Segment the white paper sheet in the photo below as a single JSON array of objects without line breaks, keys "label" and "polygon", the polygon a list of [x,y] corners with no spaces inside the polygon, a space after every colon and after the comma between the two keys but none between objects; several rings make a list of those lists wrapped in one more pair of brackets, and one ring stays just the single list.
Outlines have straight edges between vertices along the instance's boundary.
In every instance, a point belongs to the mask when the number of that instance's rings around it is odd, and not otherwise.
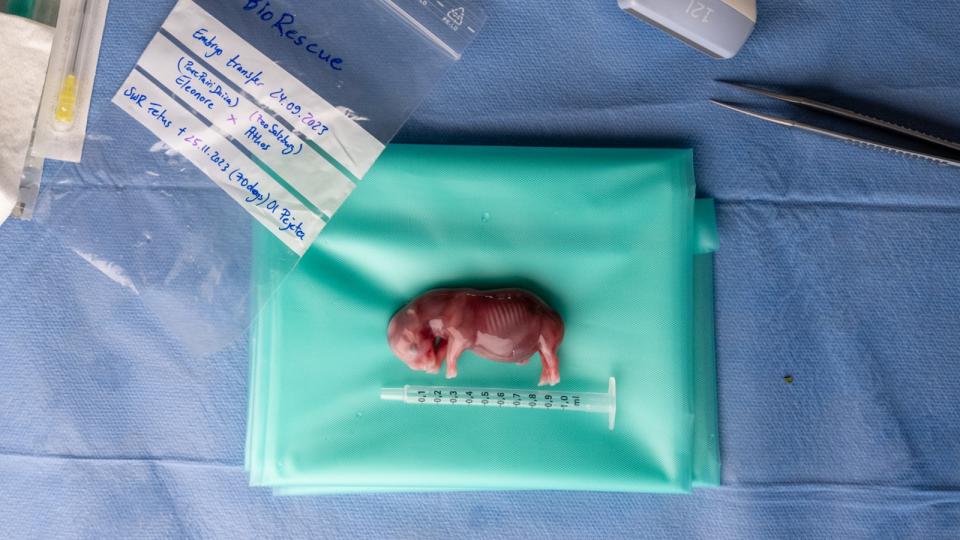
[{"label": "white paper sheet", "polygon": [[30,142],[33,126],[42,92],[54,33],[54,28],[12,15],[0,14],[0,55],[3,59],[0,75],[0,224],[9,216],[17,200],[22,170]]}]

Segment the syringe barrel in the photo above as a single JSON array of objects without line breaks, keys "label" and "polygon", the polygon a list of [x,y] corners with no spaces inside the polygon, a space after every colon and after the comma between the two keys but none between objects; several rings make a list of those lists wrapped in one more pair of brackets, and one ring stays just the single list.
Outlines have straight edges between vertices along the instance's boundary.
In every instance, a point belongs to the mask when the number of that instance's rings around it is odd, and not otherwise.
[{"label": "syringe barrel", "polygon": [[539,390],[528,390],[493,388],[467,388],[409,385],[402,388],[382,388],[381,393],[381,400],[402,401],[409,404],[479,406],[498,406],[565,410],[598,413],[607,413],[611,406],[610,396],[606,393]]},{"label": "syringe barrel", "polygon": [[381,388],[381,400],[388,401],[404,401],[406,393],[405,388]]},{"label": "syringe barrel", "polygon": [[408,385],[401,388],[382,388],[380,395],[382,401],[401,401],[408,404],[421,405],[436,405],[502,408],[543,409],[607,414],[609,429],[613,430],[616,413],[616,389],[615,380],[611,376],[607,393],[587,392],[554,391],[543,389],[529,390],[513,389]]}]

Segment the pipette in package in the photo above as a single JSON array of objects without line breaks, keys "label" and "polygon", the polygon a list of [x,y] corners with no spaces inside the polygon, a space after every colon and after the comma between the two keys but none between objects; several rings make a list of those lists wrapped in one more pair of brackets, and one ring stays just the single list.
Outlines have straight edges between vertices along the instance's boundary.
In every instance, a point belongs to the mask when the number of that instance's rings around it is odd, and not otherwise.
[{"label": "pipette in package", "polygon": [[562,411],[575,411],[608,415],[608,429],[614,430],[616,410],[616,386],[615,379],[610,377],[607,392],[587,392],[530,390],[493,388],[407,385],[401,388],[382,388],[380,396],[383,401],[400,401],[409,405],[438,405],[476,407],[484,407],[494,409],[512,408],[517,409]]}]

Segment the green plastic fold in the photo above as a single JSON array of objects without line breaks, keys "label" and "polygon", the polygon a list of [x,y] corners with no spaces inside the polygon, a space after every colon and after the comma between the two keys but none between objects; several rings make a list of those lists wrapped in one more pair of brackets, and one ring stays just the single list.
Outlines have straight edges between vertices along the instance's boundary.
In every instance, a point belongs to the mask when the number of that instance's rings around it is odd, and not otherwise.
[{"label": "green plastic fold", "polygon": [[[711,254],[717,243],[711,201],[696,203],[691,150],[536,148],[392,145],[264,308],[252,331],[247,459],[252,485],[273,487],[280,494],[386,491],[529,489],[680,492],[720,482],[714,357]],[[427,289],[451,286],[528,288],[548,301],[564,318],[567,332],[560,351],[562,380],[557,389],[604,392],[610,375],[618,379],[617,429],[609,431],[605,416],[550,411],[414,406],[379,400],[380,387],[409,384],[464,385],[534,388],[539,377],[539,357],[524,366],[492,362],[466,353],[457,380],[412,371],[391,355],[385,336],[387,321],[400,306]],[[266,242],[257,246],[257,261],[271,257]],[[260,273],[259,280],[277,279]]]}]

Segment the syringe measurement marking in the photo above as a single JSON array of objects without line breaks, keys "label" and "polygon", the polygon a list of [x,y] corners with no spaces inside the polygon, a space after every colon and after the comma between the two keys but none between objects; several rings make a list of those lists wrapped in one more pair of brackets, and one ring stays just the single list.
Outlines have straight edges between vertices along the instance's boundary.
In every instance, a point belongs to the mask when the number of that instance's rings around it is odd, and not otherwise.
[{"label": "syringe measurement marking", "polygon": [[581,399],[579,395],[560,394],[543,394],[542,401],[538,401],[538,395],[533,392],[524,396],[515,392],[509,394],[505,392],[475,391],[471,390],[460,392],[456,390],[445,391],[441,390],[434,390],[430,392],[423,390],[417,390],[417,402],[426,403],[429,399],[433,404],[468,405],[474,405],[478,403],[484,407],[493,403],[500,407],[511,405],[515,408],[521,408],[525,402],[529,408],[540,408],[547,409],[555,407],[562,409],[570,408],[576,409],[581,407]]},{"label": "syringe measurement marking", "polygon": [[545,390],[496,388],[425,386],[408,385],[398,388],[383,387],[380,392],[380,399],[386,401],[398,401],[413,405],[467,406],[473,407],[554,410],[566,410],[607,415],[609,429],[614,429],[616,410],[616,383],[614,377],[609,377],[607,393],[591,392],[558,392]]}]

